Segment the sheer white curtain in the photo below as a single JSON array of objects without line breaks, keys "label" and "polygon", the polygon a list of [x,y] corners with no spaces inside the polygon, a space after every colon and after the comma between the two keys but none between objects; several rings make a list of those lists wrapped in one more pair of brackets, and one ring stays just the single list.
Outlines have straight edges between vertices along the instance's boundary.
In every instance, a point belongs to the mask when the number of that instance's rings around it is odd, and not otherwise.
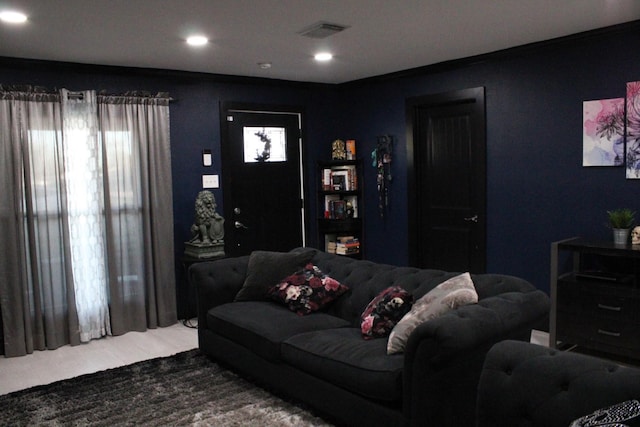
[{"label": "sheer white curtain", "polygon": [[19,356],[40,349],[52,349],[68,343],[75,344],[112,333],[116,334],[174,324],[176,319],[173,255],[173,227],[167,97],[97,97],[94,91],[75,93],[62,90],[59,95],[29,90],[2,90],[0,86],[0,184],[4,190],[0,196],[0,307],[3,320],[5,356]]},{"label": "sheer white curtain", "polygon": [[76,306],[80,333],[80,341],[84,342],[111,334],[110,328],[106,279],[105,223],[104,214],[102,159],[102,151],[98,135],[97,99],[95,91],[88,91],[71,93],[63,88],[61,92],[62,118],[62,134],[65,174],[66,205],[69,230],[69,240]]}]

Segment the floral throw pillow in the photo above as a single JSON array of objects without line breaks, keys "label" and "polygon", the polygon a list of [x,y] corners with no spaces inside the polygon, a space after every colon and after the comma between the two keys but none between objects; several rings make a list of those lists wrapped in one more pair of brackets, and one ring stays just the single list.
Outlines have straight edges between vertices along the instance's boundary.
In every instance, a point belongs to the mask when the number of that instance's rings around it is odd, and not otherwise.
[{"label": "floral throw pillow", "polygon": [[398,286],[392,286],[384,290],[373,299],[366,307],[361,316],[361,331],[364,339],[370,339],[380,337],[386,337],[391,331],[400,319],[410,310],[413,303],[413,296],[409,292]]},{"label": "floral throw pillow", "polygon": [[321,309],[336,299],[347,291],[348,287],[340,283],[336,280],[326,275],[316,266],[310,263],[300,271],[283,279],[279,284],[274,286],[269,290],[269,294],[272,299],[278,302],[285,304],[290,310],[295,312],[299,315],[305,315]]}]

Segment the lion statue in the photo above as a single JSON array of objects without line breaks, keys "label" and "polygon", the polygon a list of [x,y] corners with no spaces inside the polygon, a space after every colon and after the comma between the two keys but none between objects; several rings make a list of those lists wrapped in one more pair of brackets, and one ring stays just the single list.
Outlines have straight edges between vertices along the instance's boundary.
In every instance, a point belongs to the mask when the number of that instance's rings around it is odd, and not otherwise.
[{"label": "lion statue", "polygon": [[223,242],[224,238],[224,218],[216,212],[217,205],[214,195],[209,191],[205,190],[199,192],[195,202],[195,222],[191,227],[192,239],[188,242],[195,243],[200,243],[205,245],[210,244],[218,244]]}]

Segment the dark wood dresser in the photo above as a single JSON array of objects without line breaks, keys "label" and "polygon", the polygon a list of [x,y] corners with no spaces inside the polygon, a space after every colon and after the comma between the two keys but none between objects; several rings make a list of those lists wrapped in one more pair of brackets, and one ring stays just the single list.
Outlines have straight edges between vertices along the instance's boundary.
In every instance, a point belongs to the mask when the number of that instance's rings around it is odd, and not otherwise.
[{"label": "dark wood dresser", "polygon": [[591,241],[579,237],[552,243],[551,248],[551,287],[550,346],[557,348],[565,348],[573,346],[613,355],[640,360],[640,245],[616,245],[612,243]]}]

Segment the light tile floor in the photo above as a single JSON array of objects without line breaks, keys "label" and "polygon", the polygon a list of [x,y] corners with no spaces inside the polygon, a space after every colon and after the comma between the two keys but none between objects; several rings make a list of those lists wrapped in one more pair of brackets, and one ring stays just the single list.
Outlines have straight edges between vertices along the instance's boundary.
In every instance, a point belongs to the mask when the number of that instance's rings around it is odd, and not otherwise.
[{"label": "light tile floor", "polygon": [[189,328],[179,322],[170,327],[151,329],[143,333],[132,332],[116,337],[107,337],[76,346],[65,346],[52,351],[36,351],[32,354],[23,357],[7,358],[0,356],[0,395],[42,384],[47,384],[60,380],[129,364],[158,357],[162,357],[197,348],[197,329]]}]

